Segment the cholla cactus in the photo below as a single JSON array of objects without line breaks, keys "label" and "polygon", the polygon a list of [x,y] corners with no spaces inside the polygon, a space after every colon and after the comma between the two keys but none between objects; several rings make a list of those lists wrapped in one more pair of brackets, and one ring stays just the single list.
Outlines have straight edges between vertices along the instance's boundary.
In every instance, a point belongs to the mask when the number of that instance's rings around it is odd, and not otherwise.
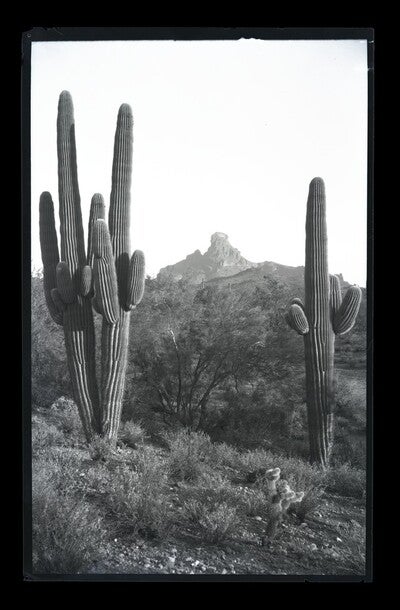
[{"label": "cholla cactus", "polygon": [[[130,203],[130,192],[132,161],[133,121],[131,108],[125,104],[120,107],[115,135],[111,198],[109,213],[109,230],[106,224],[104,202],[100,193],[93,196],[90,210],[87,253],[85,247],[78,183],[74,117],[72,99],[68,91],[63,91],[59,99],[57,129],[58,170],[60,214],[61,258],[59,254],[52,199],[49,193],[42,193],[40,200],[40,238],[44,271],[44,292],[49,311],[56,324],[63,325],[68,362],[74,394],[87,440],[99,433],[115,444],[120,420],[126,368],[130,312],[142,299],[144,288],[144,255],[138,250],[129,259]],[[101,402],[99,398],[95,367],[95,338],[92,307],[103,316],[102,343]]]},{"label": "cholla cactus", "polygon": [[279,480],[281,471],[280,468],[274,468],[265,471],[264,476],[265,484],[266,488],[265,493],[267,498],[270,499],[276,494],[277,490],[276,484]]},{"label": "cholla cactus", "polygon": [[287,481],[280,478],[280,468],[271,469],[265,473],[267,485],[266,495],[270,500],[268,507],[268,515],[266,529],[261,541],[264,546],[266,539],[273,540],[277,533],[280,524],[289,507],[292,503],[301,502],[304,497],[304,492],[294,492],[290,487]]},{"label": "cholla cactus", "polygon": [[359,286],[350,286],[342,302],[339,277],[329,276],[328,265],[325,190],[324,181],[320,178],[314,178],[310,184],[307,206],[306,229],[305,292],[305,304],[298,298],[293,299],[286,316],[287,323],[299,334],[303,336],[305,348],[307,406],[310,448],[310,461],[320,464],[325,469],[328,465],[332,446],[334,390],[334,350],[335,336],[346,333],[353,327],[359,310],[362,296]]}]

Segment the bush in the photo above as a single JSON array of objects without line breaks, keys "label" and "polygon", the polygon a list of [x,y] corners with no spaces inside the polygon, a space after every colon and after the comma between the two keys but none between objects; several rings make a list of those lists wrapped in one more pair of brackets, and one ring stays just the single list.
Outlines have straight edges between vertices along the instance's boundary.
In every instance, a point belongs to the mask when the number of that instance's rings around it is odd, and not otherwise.
[{"label": "bush", "polygon": [[204,464],[210,459],[212,451],[212,444],[209,436],[201,432],[194,432],[187,429],[184,429],[175,433],[171,433],[164,435],[170,450],[168,465],[169,472],[172,477],[178,480],[191,481],[196,480],[204,470]]},{"label": "bush", "polygon": [[89,455],[93,461],[101,461],[105,462],[109,460],[112,456],[114,452],[108,440],[104,438],[99,435],[95,435],[91,441],[89,445]]},{"label": "bush", "polygon": [[221,466],[227,466],[236,469],[240,463],[240,455],[239,451],[235,448],[225,443],[214,443],[212,449],[211,460],[214,465]]},{"label": "bush", "polygon": [[101,520],[92,506],[68,496],[47,485],[39,489],[35,488],[32,497],[33,523],[33,569],[35,573],[73,574],[85,572],[98,557],[102,537]]},{"label": "bush", "polygon": [[128,446],[134,449],[136,449],[138,445],[143,444],[146,435],[141,425],[129,420],[124,422],[120,424],[119,436],[121,441]]},{"label": "bush", "polygon": [[249,490],[251,489],[244,488],[243,499],[246,514],[250,516],[256,516],[260,515],[265,508],[266,504],[266,499],[265,494],[261,491],[257,489]]},{"label": "bush", "polygon": [[37,420],[33,422],[32,431],[32,451],[34,455],[60,444],[64,441],[63,435],[54,425],[41,420],[42,421]]},{"label": "bush", "polygon": [[172,526],[171,512],[165,491],[167,480],[164,464],[151,449],[145,449],[137,456],[130,466],[126,464],[117,466],[114,471],[110,473],[109,485],[104,498],[108,516],[112,519],[116,534],[138,534],[151,538],[161,538],[166,537]]},{"label": "bush", "polygon": [[190,500],[185,503],[183,508],[184,514],[190,522],[194,523],[198,528],[203,539],[212,543],[218,543],[223,541],[229,537],[235,530],[240,522],[235,508],[224,502],[213,505],[212,507],[197,500]]},{"label": "bush", "polygon": [[324,493],[324,487],[320,486],[312,487],[307,491],[306,491],[302,501],[291,505],[289,511],[297,516],[300,520],[304,520],[305,518],[310,516],[322,505],[322,501]]},{"label": "bush", "polygon": [[54,402],[50,409],[52,420],[57,427],[66,435],[67,439],[79,442],[85,441],[84,437],[82,425],[77,406],[72,400],[65,397],[61,397],[56,401]]},{"label": "bush", "polygon": [[47,448],[33,461],[32,476],[32,522],[33,568],[35,573],[47,573],[70,574],[84,572],[99,555],[101,543],[103,537],[100,517],[95,509],[86,502],[82,494],[83,488],[79,470],[80,458],[73,454],[61,452],[55,448]]},{"label": "bush", "polygon": [[323,484],[325,479],[325,472],[319,467],[299,458],[292,458],[280,457],[275,460],[281,469],[281,479],[287,480],[290,486],[297,491],[302,491],[307,492],[310,490]]},{"label": "bush", "polygon": [[340,466],[329,470],[326,476],[326,482],[327,490],[333,493],[346,497],[350,497],[362,499],[365,495],[366,489],[366,473],[364,470],[353,468],[348,464],[344,464]]}]

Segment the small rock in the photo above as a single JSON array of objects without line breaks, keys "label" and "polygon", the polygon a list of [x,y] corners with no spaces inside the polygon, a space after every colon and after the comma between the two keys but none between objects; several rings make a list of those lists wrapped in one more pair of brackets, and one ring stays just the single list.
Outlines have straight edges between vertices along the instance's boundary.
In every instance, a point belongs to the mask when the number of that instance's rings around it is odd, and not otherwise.
[{"label": "small rock", "polygon": [[259,516],[255,516],[255,520],[258,521],[262,521],[262,518]]},{"label": "small rock", "polygon": [[316,544],[314,543],[312,543],[309,548],[310,548],[311,551],[316,551],[318,548]]},{"label": "small rock", "polygon": [[227,574],[228,573],[226,569],[224,568],[221,573],[223,574]]},{"label": "small rock", "polygon": [[307,527],[307,523],[303,522],[302,522],[299,527],[303,528],[306,527]]},{"label": "small rock", "polygon": [[342,539],[338,537],[336,537],[336,541],[341,542],[342,542]]}]

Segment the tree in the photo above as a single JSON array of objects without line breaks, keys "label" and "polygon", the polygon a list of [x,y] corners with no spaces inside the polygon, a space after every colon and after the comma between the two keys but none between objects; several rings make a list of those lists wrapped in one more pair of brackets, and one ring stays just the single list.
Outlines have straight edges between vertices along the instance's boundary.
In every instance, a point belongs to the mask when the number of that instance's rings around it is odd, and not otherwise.
[{"label": "tree", "polygon": [[249,294],[212,285],[201,288],[191,286],[183,281],[176,283],[156,280],[148,290],[145,303],[135,329],[138,337],[132,341],[134,347],[132,357],[136,369],[135,382],[141,385],[142,395],[155,411],[161,414],[166,423],[178,422],[196,430],[205,429],[211,403],[219,391],[228,384],[237,387],[254,379],[258,372],[267,334],[266,315],[259,304],[254,303],[253,291]]}]

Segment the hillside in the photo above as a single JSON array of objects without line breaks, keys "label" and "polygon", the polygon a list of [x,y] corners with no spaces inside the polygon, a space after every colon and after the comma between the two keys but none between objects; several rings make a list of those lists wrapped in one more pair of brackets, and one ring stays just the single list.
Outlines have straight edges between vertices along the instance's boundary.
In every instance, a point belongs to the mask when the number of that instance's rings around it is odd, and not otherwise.
[{"label": "hillside", "polygon": [[[298,297],[304,300],[304,266],[294,267],[273,262],[267,261],[257,263],[248,261],[239,251],[230,244],[228,237],[225,233],[218,232],[211,235],[211,244],[207,251],[203,254],[198,250],[175,264],[162,268],[156,279],[163,280],[168,278],[177,281],[184,280],[194,285],[211,286],[219,286],[224,289],[235,290],[249,293],[257,289],[267,295],[270,285],[278,286],[280,290],[280,302],[276,303],[277,308],[283,309],[287,306],[283,298],[289,302],[291,298]],[[362,288],[363,297],[358,317],[355,326],[350,333],[337,337],[335,357],[337,366],[341,367],[362,368],[366,366],[367,299],[366,289]],[[338,274],[343,294],[350,285],[339,272]]]}]

